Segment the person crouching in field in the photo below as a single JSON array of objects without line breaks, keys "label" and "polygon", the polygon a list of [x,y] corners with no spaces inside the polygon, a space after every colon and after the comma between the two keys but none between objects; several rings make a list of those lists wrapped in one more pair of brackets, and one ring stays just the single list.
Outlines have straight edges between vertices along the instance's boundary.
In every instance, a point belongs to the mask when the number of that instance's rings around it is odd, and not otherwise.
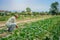
[{"label": "person crouching in field", "polygon": [[16,23],[16,19],[18,18],[18,15],[15,15],[10,18],[8,20],[6,24],[6,25],[8,28],[8,32],[12,32],[16,26],[17,29],[18,27]]}]

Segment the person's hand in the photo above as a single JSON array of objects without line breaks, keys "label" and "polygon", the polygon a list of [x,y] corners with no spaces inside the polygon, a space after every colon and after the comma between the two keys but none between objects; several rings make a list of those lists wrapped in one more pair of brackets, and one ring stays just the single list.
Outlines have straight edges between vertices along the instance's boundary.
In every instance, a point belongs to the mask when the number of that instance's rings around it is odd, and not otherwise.
[{"label": "person's hand", "polygon": [[17,24],[16,27],[17,28],[18,28]]}]

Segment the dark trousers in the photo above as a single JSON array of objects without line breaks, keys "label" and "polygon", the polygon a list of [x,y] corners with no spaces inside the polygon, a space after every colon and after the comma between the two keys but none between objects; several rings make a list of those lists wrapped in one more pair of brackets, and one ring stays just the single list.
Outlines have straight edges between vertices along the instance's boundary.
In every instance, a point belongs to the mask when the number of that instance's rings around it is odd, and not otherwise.
[{"label": "dark trousers", "polygon": [[9,25],[8,30],[8,32],[12,32],[16,26],[15,24],[11,24],[13,25]]}]

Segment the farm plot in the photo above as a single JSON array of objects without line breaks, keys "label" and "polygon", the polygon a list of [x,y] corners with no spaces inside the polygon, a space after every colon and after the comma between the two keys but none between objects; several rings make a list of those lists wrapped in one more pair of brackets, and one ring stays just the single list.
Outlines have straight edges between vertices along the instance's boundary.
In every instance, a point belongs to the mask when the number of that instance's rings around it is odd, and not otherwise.
[{"label": "farm plot", "polygon": [[[24,28],[20,28],[20,27],[18,29],[15,30],[13,34],[11,34],[10,36],[4,38],[0,38],[0,40],[34,40],[35,38],[36,40],[43,40],[46,36],[50,38],[51,36],[56,36],[56,39],[60,35],[59,33],[60,33],[59,28],[60,27],[60,16],[54,16],[55,17],[49,18],[49,19],[41,20],[36,22],[32,22],[33,23],[25,24],[23,25],[24,26]],[[56,36],[57,34],[58,36]],[[18,25],[21,26],[21,25]]]}]

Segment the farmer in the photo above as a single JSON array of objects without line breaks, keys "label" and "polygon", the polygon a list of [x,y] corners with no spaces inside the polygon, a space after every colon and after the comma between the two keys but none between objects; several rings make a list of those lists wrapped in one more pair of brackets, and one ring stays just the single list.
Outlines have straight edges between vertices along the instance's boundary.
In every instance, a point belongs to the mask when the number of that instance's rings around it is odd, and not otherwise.
[{"label": "farmer", "polygon": [[8,28],[8,32],[12,32],[16,26],[17,29],[18,27],[16,23],[16,19],[18,18],[18,15],[15,15],[10,18],[9,19],[6,24],[6,25]]}]

